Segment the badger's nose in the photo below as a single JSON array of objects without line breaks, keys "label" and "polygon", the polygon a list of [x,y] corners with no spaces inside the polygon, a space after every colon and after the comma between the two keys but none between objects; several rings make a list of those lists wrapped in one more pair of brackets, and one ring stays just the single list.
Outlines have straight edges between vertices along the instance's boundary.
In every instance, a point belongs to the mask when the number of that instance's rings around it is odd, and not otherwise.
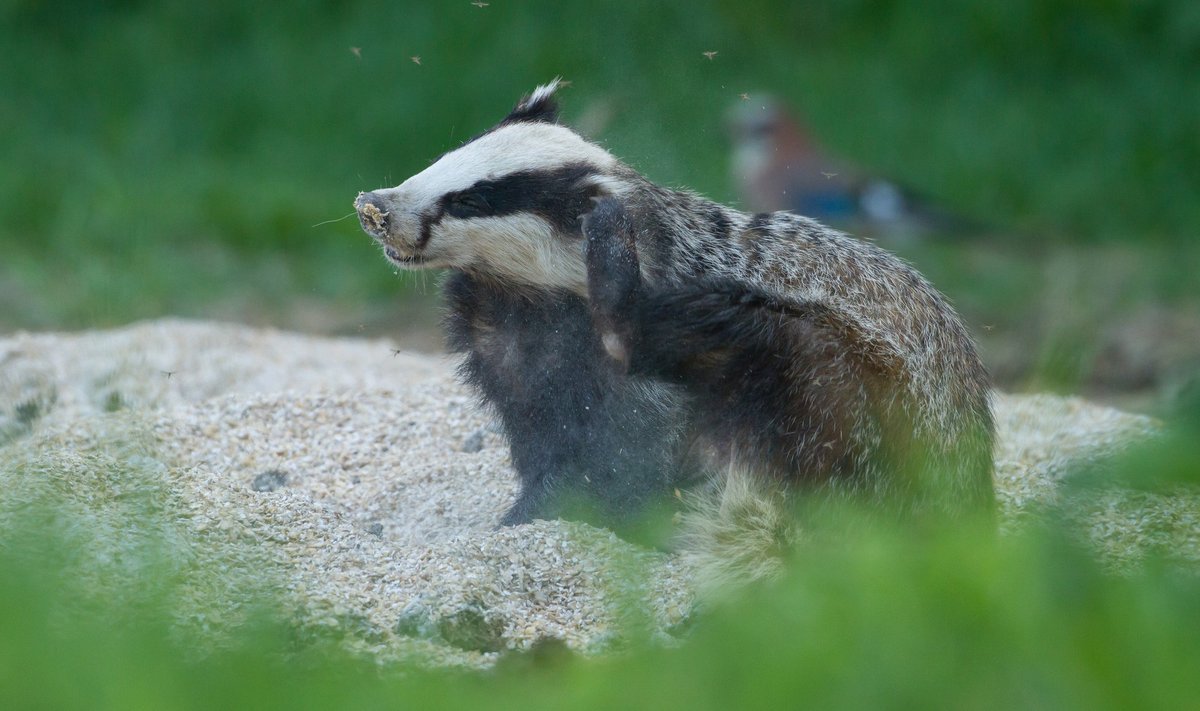
[{"label": "badger's nose", "polygon": [[376,192],[359,193],[355,201],[355,208],[362,227],[368,234],[380,238],[386,234],[388,223],[388,212],[385,201]]}]

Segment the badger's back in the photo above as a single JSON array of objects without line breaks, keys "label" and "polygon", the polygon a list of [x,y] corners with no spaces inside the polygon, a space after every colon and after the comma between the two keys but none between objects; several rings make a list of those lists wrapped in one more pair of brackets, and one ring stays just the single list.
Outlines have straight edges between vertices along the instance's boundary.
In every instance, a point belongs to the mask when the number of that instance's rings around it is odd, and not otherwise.
[{"label": "badger's back", "polygon": [[[849,325],[855,335],[855,349],[868,365],[847,377],[865,378],[877,372],[880,388],[864,390],[862,397],[888,400],[880,406],[889,413],[871,419],[890,418],[891,423],[862,424],[861,438],[872,440],[866,447],[885,448],[889,439],[903,438],[905,465],[893,459],[882,464],[889,467],[907,466],[921,468],[922,488],[936,493],[940,507],[975,509],[992,505],[992,422],[988,378],[971,337],[946,299],[910,266],[887,251],[792,213],[745,214],[689,193],[659,189],[644,191],[643,219],[656,224],[659,241],[645,268],[649,277],[667,284],[684,284],[703,278],[729,279],[796,304],[820,304]],[[880,473],[884,480],[895,480],[895,471]]]}]

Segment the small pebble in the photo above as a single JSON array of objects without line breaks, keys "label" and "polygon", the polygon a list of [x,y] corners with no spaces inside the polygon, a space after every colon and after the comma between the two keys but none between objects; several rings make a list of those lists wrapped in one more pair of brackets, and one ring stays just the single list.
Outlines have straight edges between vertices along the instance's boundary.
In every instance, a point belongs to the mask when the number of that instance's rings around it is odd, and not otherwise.
[{"label": "small pebble", "polygon": [[285,472],[273,469],[263,472],[256,476],[251,485],[252,490],[259,492],[269,492],[277,490],[286,486],[288,478]]},{"label": "small pebble", "polygon": [[478,429],[465,438],[461,447],[461,451],[465,453],[476,453],[482,450],[484,445],[484,439],[486,434],[484,429]]},{"label": "small pebble", "polygon": [[419,603],[414,603],[406,607],[397,619],[393,627],[395,634],[402,637],[411,637],[425,639],[435,639],[439,637],[438,624],[433,618],[431,610]]},{"label": "small pebble", "polygon": [[440,635],[449,644],[460,649],[484,652],[496,652],[504,650],[506,646],[503,635],[504,629],[504,622],[497,617],[489,618],[479,606],[468,606],[438,620],[437,624]]}]

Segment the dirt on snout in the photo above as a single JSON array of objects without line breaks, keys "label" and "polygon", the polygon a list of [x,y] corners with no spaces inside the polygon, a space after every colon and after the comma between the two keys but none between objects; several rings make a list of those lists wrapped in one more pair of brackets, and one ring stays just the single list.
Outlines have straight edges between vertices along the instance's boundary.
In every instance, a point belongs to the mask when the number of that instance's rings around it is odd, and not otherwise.
[{"label": "dirt on snout", "polygon": [[357,208],[361,223],[368,231],[374,234],[378,234],[382,233],[386,224],[387,213],[380,210],[374,204],[366,203]]}]

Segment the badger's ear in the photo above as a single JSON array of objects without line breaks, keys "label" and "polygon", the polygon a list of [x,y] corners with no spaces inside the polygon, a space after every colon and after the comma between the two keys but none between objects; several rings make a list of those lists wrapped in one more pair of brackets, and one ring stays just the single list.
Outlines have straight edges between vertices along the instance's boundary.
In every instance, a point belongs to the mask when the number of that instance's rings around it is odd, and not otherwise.
[{"label": "badger's ear", "polygon": [[530,94],[524,97],[502,123],[533,122],[557,123],[558,117],[558,105],[553,95],[562,83],[561,78],[556,78],[545,85],[539,86]]}]

